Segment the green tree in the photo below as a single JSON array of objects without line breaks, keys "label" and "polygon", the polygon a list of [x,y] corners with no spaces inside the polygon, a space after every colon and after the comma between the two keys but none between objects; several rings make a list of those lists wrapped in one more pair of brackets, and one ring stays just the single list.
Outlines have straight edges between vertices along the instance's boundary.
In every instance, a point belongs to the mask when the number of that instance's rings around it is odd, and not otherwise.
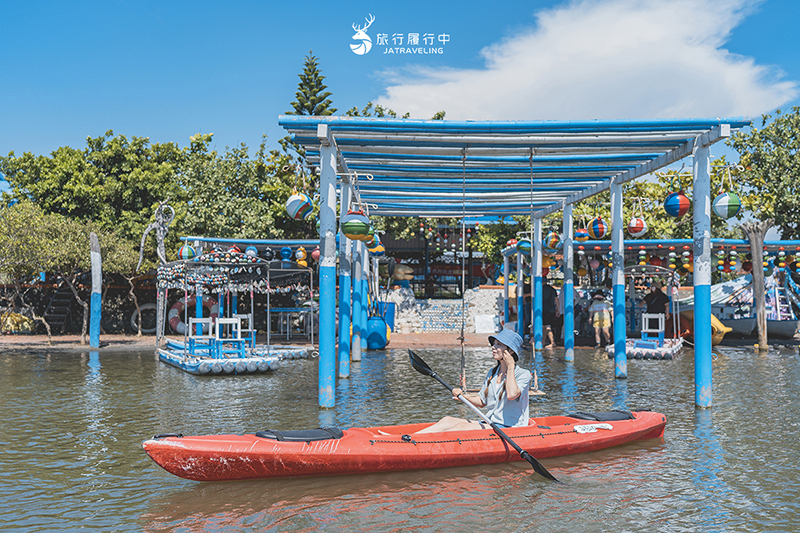
[{"label": "green tree", "polygon": [[800,107],[793,107],[791,113],[783,114],[779,109],[773,115],[763,115],[760,127],[753,126],[747,131],[738,131],[727,143],[740,154],[739,164],[744,170],[738,173],[737,180],[744,185],[742,197],[743,207],[750,211],[756,219],[762,221],[773,219],[783,239],[797,239],[800,235]]},{"label": "green tree", "polygon": [[[364,108],[360,110],[356,107],[354,107],[345,112],[345,116],[358,117],[370,117],[383,118],[388,117],[393,118],[397,118],[397,114],[394,110],[378,105],[372,106],[374,105],[370,100]],[[406,119],[410,118],[410,113],[405,113],[401,118]]]},{"label": "green tree", "polygon": [[316,58],[311,50],[304,60],[304,70],[299,76],[298,90],[295,95],[296,100],[290,104],[295,109],[286,113],[290,115],[309,115],[318,116],[333,115],[337,110],[331,107],[332,103],[329,97],[333,93],[326,91],[327,87],[323,82],[325,76],[321,75]]},{"label": "green tree", "polygon": [[[289,154],[276,150],[268,151],[264,139],[252,158],[246,145],[226,149],[223,155],[208,149],[212,134],[192,136],[186,164],[179,177],[180,183],[185,190],[186,203],[176,207],[176,219],[180,218],[175,234],[233,238],[313,238],[316,234],[313,216],[306,221],[297,221],[287,216],[285,205],[295,186],[312,197],[315,184],[310,177],[296,183],[295,170],[297,164]],[[172,245],[174,250],[179,246],[176,240]]]},{"label": "green tree", "polygon": [[4,278],[4,284],[11,287],[11,291],[6,291],[4,295],[7,310],[15,312],[18,304],[35,321],[42,323],[51,342],[51,327],[43,317],[37,315],[35,309],[28,301],[28,294],[33,290],[35,285],[32,281],[37,277],[39,272],[52,270],[53,265],[52,258],[53,254],[51,230],[51,219],[55,216],[45,214],[40,208],[27,200],[0,209],[0,271]]},{"label": "green tree", "polygon": [[180,202],[184,195],[176,179],[176,174],[184,162],[185,154],[175,143],[150,144],[149,138],[116,136],[109,130],[105,135],[95,138],[87,137],[87,147],[81,151],[66,146],[59,148],[49,156],[36,156],[28,152],[17,158],[12,151],[7,157],[0,157],[0,168],[11,188],[11,194],[4,193],[5,201],[28,199],[34,202],[46,213],[58,214],[84,222],[93,221],[101,230],[114,231],[120,238],[137,243],[150,220],[158,201],[168,197]]}]

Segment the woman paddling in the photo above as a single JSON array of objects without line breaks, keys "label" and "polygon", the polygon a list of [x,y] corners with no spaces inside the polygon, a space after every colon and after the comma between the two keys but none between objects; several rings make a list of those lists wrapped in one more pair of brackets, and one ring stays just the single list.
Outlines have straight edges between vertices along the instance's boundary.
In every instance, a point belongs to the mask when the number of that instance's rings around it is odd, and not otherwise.
[{"label": "woman paddling", "polygon": [[[486,407],[488,419],[502,427],[528,426],[529,416],[529,392],[531,380],[531,372],[517,366],[522,340],[518,333],[505,329],[495,335],[489,337],[489,342],[492,347],[492,357],[497,363],[488,373],[478,394],[467,394],[457,387],[452,390],[454,398],[458,401],[459,395],[478,407]],[[448,416],[417,433],[427,433],[481,429],[485,429],[489,426],[482,422]]]}]

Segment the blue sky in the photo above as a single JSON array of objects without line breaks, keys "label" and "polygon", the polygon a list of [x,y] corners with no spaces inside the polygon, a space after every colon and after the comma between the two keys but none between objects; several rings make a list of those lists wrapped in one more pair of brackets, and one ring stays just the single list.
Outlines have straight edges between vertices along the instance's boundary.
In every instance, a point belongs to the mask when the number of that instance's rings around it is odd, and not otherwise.
[{"label": "blue sky", "polygon": [[[273,148],[284,134],[276,118],[290,109],[305,54],[313,49],[339,112],[374,100],[422,119],[441,109],[452,119],[621,119],[717,116],[759,116],[776,108],[800,105],[800,38],[800,2],[793,0],[648,0],[457,2],[370,2],[156,1],[38,2],[5,0],[0,29],[0,73],[0,152],[47,154],[62,145],[84,148],[86,136],[98,136],[107,131],[187,146],[190,134],[213,132],[217,150],[243,142],[254,149],[266,133]],[[385,53],[399,34],[406,44],[409,32],[419,34],[421,48],[432,48],[422,41],[427,33],[441,54]],[[376,18],[367,31],[374,45],[365,56],[352,53],[353,24],[363,26],[369,13]],[[386,35],[390,46],[378,44],[380,35]]]}]

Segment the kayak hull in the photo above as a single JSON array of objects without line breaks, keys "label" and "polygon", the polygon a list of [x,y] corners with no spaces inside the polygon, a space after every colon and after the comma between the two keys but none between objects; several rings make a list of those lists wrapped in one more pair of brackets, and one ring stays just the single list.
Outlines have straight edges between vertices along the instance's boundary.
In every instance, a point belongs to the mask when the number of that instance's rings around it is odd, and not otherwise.
[{"label": "kayak hull", "polygon": [[[143,442],[143,448],[156,463],[169,472],[183,478],[200,481],[214,481],[381,472],[490,464],[523,460],[515,450],[497,436],[492,429],[440,433],[412,434],[430,425],[425,424],[346,429],[342,438],[305,442],[278,441],[250,434],[240,435],[178,436],[155,437]],[[590,452],[638,440],[663,437],[666,419],[661,413],[640,411],[633,413],[635,419],[604,422],[589,421],[563,416],[538,418],[526,427],[503,429],[507,436],[537,459]]]}]

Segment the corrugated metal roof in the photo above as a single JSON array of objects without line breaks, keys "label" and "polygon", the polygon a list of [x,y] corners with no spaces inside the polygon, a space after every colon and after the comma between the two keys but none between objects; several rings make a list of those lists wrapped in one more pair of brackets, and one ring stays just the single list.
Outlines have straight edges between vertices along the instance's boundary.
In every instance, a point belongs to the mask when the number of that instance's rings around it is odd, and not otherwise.
[{"label": "corrugated metal roof", "polygon": [[362,202],[371,204],[370,213],[381,215],[438,217],[529,214],[539,217],[607,189],[612,182],[621,183],[643,176],[690,155],[695,145],[708,145],[723,139],[751,122],[741,118],[720,118],[641,121],[519,121],[500,122],[444,121],[326,116],[279,116],[279,122],[290,134],[293,141],[303,146],[312,164],[318,164],[320,155],[319,125],[327,125],[338,151],[339,172],[357,174],[357,184]]}]

